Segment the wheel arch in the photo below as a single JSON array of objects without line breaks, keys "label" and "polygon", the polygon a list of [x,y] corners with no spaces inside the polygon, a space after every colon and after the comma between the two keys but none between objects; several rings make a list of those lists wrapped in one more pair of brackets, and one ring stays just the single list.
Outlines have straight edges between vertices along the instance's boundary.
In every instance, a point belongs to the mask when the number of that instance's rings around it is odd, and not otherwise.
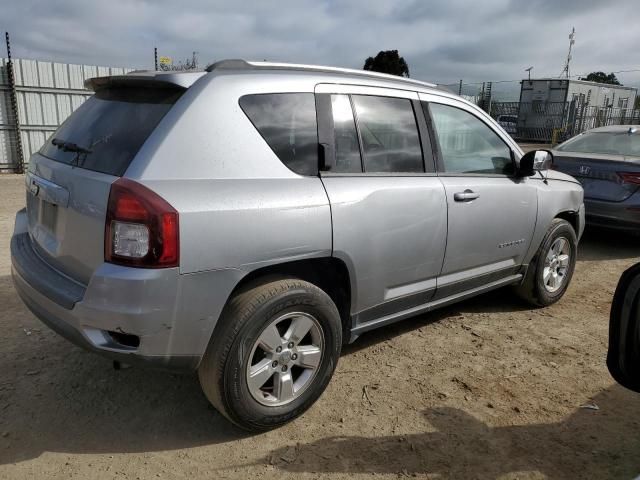
[{"label": "wheel arch", "polygon": [[525,257],[524,265],[528,266],[531,262],[535,261],[535,256],[550,226],[555,219],[561,219],[566,221],[571,225],[579,239],[580,217],[579,212],[568,209],[566,210],[562,210],[548,216],[548,221],[540,222],[540,218],[538,219],[539,225],[544,225],[544,228],[537,227],[534,235],[533,240]]},{"label": "wheel arch", "polygon": [[295,278],[306,281],[315,285],[327,293],[336,305],[340,314],[343,330],[343,338],[348,340],[351,328],[351,280],[349,270],[343,261],[335,257],[323,257],[286,262],[262,267],[251,271],[240,280],[231,292],[225,304],[238,293],[268,281],[289,278]]},{"label": "wheel arch", "polygon": [[555,218],[566,220],[573,228],[577,236],[579,236],[580,227],[580,223],[579,212],[571,210],[566,210],[560,212],[556,214]]}]

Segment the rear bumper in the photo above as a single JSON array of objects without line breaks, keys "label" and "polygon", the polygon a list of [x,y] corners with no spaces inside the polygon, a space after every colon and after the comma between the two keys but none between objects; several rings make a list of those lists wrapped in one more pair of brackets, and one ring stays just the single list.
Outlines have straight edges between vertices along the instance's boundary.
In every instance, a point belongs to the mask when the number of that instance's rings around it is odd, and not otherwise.
[{"label": "rear bumper", "polygon": [[103,329],[88,329],[80,324],[70,311],[64,311],[57,308],[45,297],[32,287],[12,267],[12,274],[15,287],[20,297],[33,314],[54,331],[71,342],[81,347],[99,354],[113,360],[129,364],[144,365],[154,368],[160,368],[174,370],[192,370],[197,367],[200,360],[200,356],[174,355],[145,355],[116,343],[108,337]]},{"label": "rear bumper", "polygon": [[[77,345],[117,361],[175,370],[193,370],[197,367],[208,343],[222,308],[233,288],[242,276],[237,270],[223,270],[198,274],[181,275],[177,269],[144,269],[130,268],[104,263],[95,271],[88,285],[80,285],[53,268],[34,251],[29,235],[22,227],[19,211],[16,221],[16,230],[11,241],[12,276],[16,290],[27,307],[45,324],[62,336]],[[139,338],[139,346],[123,345],[108,332],[125,333]]]},{"label": "rear bumper", "polygon": [[586,223],[590,225],[623,230],[629,230],[636,231],[640,230],[640,194],[636,193],[623,202],[610,202],[585,199],[586,219]]}]

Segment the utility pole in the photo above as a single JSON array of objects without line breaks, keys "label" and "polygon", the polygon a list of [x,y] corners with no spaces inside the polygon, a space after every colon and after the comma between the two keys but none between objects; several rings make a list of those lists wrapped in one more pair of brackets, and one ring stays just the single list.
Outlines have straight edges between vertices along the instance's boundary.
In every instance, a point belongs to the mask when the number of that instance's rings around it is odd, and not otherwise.
[{"label": "utility pole", "polygon": [[5,37],[7,53],[7,65],[6,65],[10,90],[11,109],[14,117],[14,130],[16,141],[16,150],[17,160],[16,173],[24,173],[24,161],[22,143],[20,124],[19,118],[16,85],[11,53],[9,32],[5,32]]},{"label": "utility pole", "polygon": [[572,31],[569,36],[569,48],[567,56],[563,70],[560,75],[560,77],[564,77],[568,79],[570,78],[570,62],[572,58],[571,54],[572,52],[572,48],[575,43],[575,28],[572,28]]},{"label": "utility pole", "polygon": [[154,67],[155,71],[158,71],[158,60],[157,47],[154,47]]},{"label": "utility pole", "polygon": [[461,78],[459,82],[459,86],[458,95],[460,96],[462,95],[462,91],[463,81]]}]

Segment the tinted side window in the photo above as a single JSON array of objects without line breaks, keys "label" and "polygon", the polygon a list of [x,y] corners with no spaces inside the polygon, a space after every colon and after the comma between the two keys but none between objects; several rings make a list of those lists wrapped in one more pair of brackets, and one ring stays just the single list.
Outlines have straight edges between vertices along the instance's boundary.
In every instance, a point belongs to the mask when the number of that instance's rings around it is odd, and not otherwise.
[{"label": "tinted side window", "polygon": [[314,175],[318,173],[318,147],[315,99],[313,93],[279,93],[277,94],[264,94],[248,95],[241,98],[239,103],[242,109],[273,151],[286,166],[295,172],[304,175]]},{"label": "tinted side window", "polygon": [[362,166],[358,139],[353,112],[350,101],[349,96],[341,94],[339,95],[331,95],[332,112],[334,127],[334,138],[335,144],[336,164],[332,171],[339,173],[358,173],[362,172]]},{"label": "tinted side window", "polygon": [[357,95],[352,96],[356,112],[359,130],[361,135],[365,172],[424,172],[423,159],[417,125],[411,101],[407,99]]},{"label": "tinted side window", "polygon": [[455,173],[508,174],[513,173],[513,168],[510,149],[499,136],[477,117],[459,108],[430,102],[429,107],[439,142],[445,171]]}]

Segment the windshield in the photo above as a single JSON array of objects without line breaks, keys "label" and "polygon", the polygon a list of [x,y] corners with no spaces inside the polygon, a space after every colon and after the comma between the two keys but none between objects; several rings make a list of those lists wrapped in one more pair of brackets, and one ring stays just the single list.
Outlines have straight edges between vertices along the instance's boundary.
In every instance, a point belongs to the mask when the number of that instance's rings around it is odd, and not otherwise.
[{"label": "windshield", "polygon": [[640,134],[630,134],[626,132],[591,132],[577,136],[558,146],[556,150],[561,151],[583,153],[608,154],[613,155],[640,156]]},{"label": "windshield", "polygon": [[77,109],[48,140],[40,150],[41,154],[53,160],[91,170],[118,176],[122,176],[142,145],[163,117],[182,94],[182,90],[151,88],[120,88],[99,91]]}]

